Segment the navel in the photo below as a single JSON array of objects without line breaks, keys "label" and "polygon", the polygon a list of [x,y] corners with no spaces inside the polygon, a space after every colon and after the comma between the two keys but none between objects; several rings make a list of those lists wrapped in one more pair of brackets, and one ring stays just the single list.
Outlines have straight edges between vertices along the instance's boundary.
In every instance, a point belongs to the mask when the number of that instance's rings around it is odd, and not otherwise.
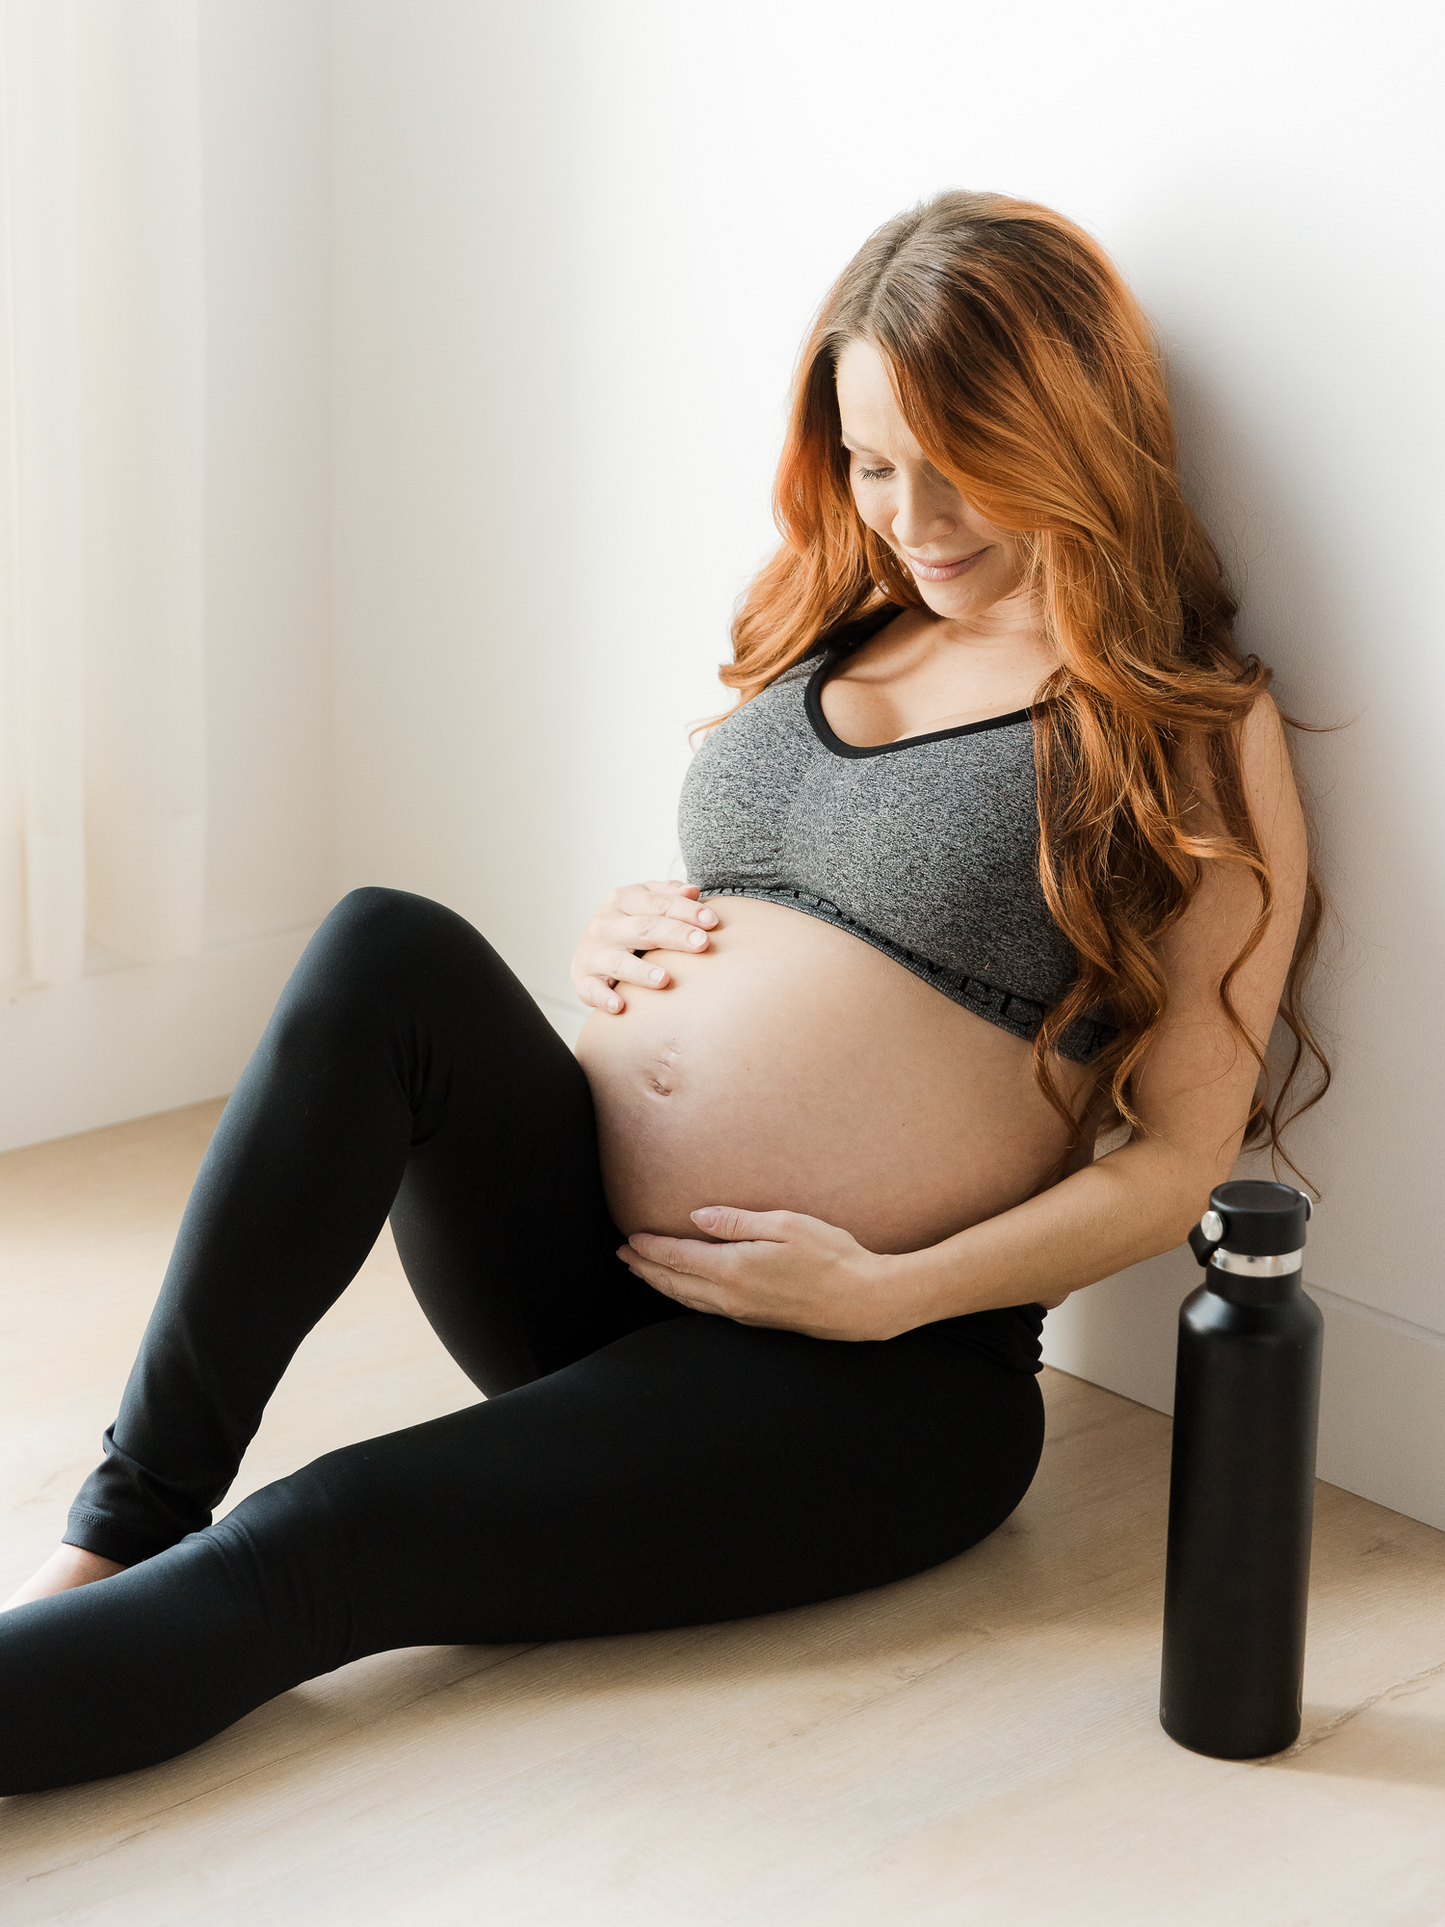
[{"label": "navel", "polygon": [[681,1045],[675,1040],[671,1040],[658,1047],[655,1058],[645,1067],[643,1073],[645,1085],[652,1094],[662,1097],[672,1096],[677,1086],[677,1069],[681,1055]]}]

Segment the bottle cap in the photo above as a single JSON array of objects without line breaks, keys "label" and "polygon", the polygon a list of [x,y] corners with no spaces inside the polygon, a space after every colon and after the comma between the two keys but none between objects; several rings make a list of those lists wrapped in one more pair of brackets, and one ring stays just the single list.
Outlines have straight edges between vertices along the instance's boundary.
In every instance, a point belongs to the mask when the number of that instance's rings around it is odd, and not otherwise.
[{"label": "bottle cap", "polygon": [[1280,1183],[1252,1180],[1234,1180],[1214,1188],[1209,1197],[1209,1209],[1188,1239],[1200,1264],[1207,1264],[1217,1248],[1240,1256],[1282,1256],[1300,1251],[1306,1243],[1306,1224],[1313,1212],[1309,1198],[1299,1190]]}]

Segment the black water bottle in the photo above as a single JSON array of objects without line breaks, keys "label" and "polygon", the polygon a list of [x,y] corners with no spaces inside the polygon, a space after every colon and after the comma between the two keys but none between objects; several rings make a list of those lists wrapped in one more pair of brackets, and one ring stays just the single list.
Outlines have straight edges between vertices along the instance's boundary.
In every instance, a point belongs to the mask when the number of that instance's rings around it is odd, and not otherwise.
[{"label": "black water bottle", "polygon": [[1206,1270],[1206,1282],[1186,1299],[1180,1313],[1168,1534],[1160,1717],[1167,1734],[1190,1750],[1223,1759],[1255,1758],[1282,1751],[1299,1737],[1323,1325],[1319,1309],[1299,1288],[1309,1200],[1292,1186],[1240,1180],[1217,1187],[1189,1243]]}]

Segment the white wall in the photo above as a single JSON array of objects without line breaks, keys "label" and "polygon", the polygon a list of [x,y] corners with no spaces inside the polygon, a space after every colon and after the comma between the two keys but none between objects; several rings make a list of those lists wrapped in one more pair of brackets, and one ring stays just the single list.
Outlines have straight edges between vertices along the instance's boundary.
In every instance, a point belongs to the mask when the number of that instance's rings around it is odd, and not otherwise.
[{"label": "white wall", "polygon": [[335,845],[331,659],[331,405],[329,23],[323,0],[207,0],[202,12],[202,91],[207,243],[208,396],[207,551],[210,761],[208,945],[219,946],[314,922],[332,898]]},{"label": "white wall", "polygon": [[308,932],[333,897],[335,845],[330,613],[331,590],[329,14],[324,0],[205,0],[201,12],[200,79],[204,214],[206,375],[205,602],[208,753],[205,947],[201,955],[168,965],[134,965],[92,949],[86,979],[73,985],[7,988],[0,998],[0,1150],[195,1101],[230,1089]]},{"label": "white wall", "polygon": [[[1331,1477],[1445,1526],[1445,1331],[1431,1212],[1442,1055],[1439,655],[1434,523],[1439,517],[1440,384],[1432,330],[1441,305],[1436,9],[1413,0],[1379,4],[990,5],[793,0],[679,7],[648,0],[504,10],[472,0],[339,0],[336,7],[337,661],[341,877],[429,890],[473,916],[560,1014],[574,934],[610,883],[668,866],[687,722],[715,710],[730,604],[771,541],[766,502],[790,365],[811,309],[868,229],[943,184],[995,188],[1058,205],[1099,235],[1131,277],[1167,342],[1190,482],[1244,589],[1246,641],[1276,666],[1286,706],[1346,730],[1299,745],[1340,930],[1322,1002],[1334,1034],[1337,1090],[1296,1141],[1326,1197],[1311,1238],[1309,1274],[1330,1310],[1323,1467]],[[1177,1255],[1092,1290],[1051,1320],[1050,1357],[1149,1402],[1168,1405],[1173,1314],[1193,1275]]]},{"label": "white wall", "polygon": [[554,956],[581,887],[548,893],[546,879],[564,871],[576,791],[567,774],[574,644],[559,586],[572,566],[570,385],[565,369],[577,226],[562,197],[573,154],[546,117],[542,27],[484,5],[347,0],[336,9],[336,638],[341,883],[388,882],[442,897],[481,923],[536,986],[566,987]]}]

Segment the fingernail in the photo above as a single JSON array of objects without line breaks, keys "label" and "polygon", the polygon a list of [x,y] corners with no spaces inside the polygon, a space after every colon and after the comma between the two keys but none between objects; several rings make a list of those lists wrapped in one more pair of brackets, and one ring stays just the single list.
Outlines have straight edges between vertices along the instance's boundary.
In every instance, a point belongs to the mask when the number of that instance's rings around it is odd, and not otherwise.
[{"label": "fingernail", "polygon": [[709,927],[713,926],[718,922],[715,913],[705,909],[699,913],[698,922]]},{"label": "fingernail", "polygon": [[665,979],[666,973],[662,968],[655,968],[650,973],[650,977],[652,982],[661,984]]},{"label": "fingernail", "polygon": [[613,997],[608,1000],[607,1008],[611,1012],[616,1013],[620,1011],[622,1007],[619,998]]},{"label": "fingernail", "polygon": [[688,942],[695,947],[702,947],[707,941],[706,935],[703,931],[695,930],[689,934]]}]

